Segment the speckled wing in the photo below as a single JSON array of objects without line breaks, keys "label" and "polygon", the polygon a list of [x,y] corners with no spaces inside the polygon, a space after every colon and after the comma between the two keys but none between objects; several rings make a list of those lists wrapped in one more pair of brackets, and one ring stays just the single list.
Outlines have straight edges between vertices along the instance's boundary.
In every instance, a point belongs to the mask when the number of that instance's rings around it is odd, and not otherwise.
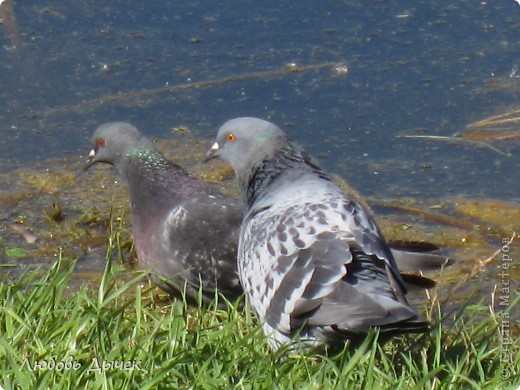
[{"label": "speckled wing", "polygon": [[[402,306],[396,300],[405,302],[403,285],[388,248],[375,224],[359,204],[338,194],[318,201],[301,202],[270,207],[250,212],[243,229],[239,250],[239,270],[242,282],[259,317],[277,340],[283,342],[301,325],[327,326],[347,323],[360,324],[365,332],[368,326],[381,324],[389,321],[389,311],[385,305]],[[413,312],[406,308],[404,317],[414,316]],[[356,331],[362,330],[358,325]]]},{"label": "speckled wing", "polygon": [[176,257],[184,270],[189,270],[189,282],[196,289],[202,281],[203,292],[211,298],[216,289],[229,298],[237,297],[242,294],[237,271],[237,251],[239,228],[242,218],[242,206],[240,202],[220,195],[202,192],[178,204],[170,213],[165,222],[164,234],[168,236],[168,240],[161,240],[168,246],[167,251],[176,252]]}]

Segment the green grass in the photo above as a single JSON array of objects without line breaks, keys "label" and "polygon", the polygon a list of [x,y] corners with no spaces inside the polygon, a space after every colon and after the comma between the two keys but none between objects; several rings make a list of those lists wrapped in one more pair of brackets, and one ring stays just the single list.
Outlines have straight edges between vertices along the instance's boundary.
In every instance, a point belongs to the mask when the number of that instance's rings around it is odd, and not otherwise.
[{"label": "green grass", "polygon": [[[520,347],[516,336],[506,356],[513,361],[501,359],[504,345],[501,341],[501,316],[482,304],[470,305],[440,323],[435,324],[429,334],[408,336],[395,339],[383,345],[377,344],[377,333],[370,336],[361,347],[331,356],[310,353],[289,357],[286,350],[271,353],[256,321],[248,310],[232,304],[225,310],[210,308],[189,308],[182,302],[166,302],[142,287],[143,273],[136,273],[134,280],[121,280],[121,266],[108,263],[100,287],[85,286],[71,293],[68,285],[76,262],[60,258],[48,272],[34,272],[16,281],[5,281],[0,287],[0,386],[6,389],[117,388],[272,389],[515,389],[519,386]],[[510,313],[517,310],[520,294],[514,293],[508,309]],[[511,374],[507,380],[501,378],[502,372]],[[511,318],[511,330],[516,326]],[[126,364],[126,369],[115,365]]]}]

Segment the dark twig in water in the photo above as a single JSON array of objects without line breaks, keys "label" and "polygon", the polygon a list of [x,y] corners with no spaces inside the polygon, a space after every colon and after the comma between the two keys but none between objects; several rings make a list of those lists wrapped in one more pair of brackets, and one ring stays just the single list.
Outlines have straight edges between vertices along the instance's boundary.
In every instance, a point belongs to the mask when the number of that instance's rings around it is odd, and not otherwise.
[{"label": "dark twig in water", "polygon": [[369,201],[373,205],[388,209],[394,210],[408,214],[419,215],[428,221],[438,224],[469,230],[475,229],[475,224],[460,219],[445,215],[431,212],[417,208],[406,206],[399,205],[394,203],[377,200],[373,199]]},{"label": "dark twig in water", "polygon": [[442,141],[453,142],[462,142],[471,143],[488,148],[499,154],[509,157],[511,157],[511,153],[505,152],[485,142],[479,140],[469,139],[465,138],[463,133],[459,136],[445,136],[423,135],[399,135],[398,138],[408,138],[425,139]]},{"label": "dark twig in water", "polygon": [[317,64],[300,66],[291,64],[283,67],[270,70],[247,73],[220,78],[195,82],[184,83],[171,86],[167,86],[139,91],[134,91],[113,95],[108,95],[95,99],[83,101],[79,104],[55,108],[38,113],[43,116],[73,111],[83,113],[107,104],[132,104],[135,100],[143,98],[157,99],[159,95],[176,93],[190,90],[213,87],[235,82],[257,79],[265,79],[290,74],[299,73],[333,67],[336,63],[328,62]]}]

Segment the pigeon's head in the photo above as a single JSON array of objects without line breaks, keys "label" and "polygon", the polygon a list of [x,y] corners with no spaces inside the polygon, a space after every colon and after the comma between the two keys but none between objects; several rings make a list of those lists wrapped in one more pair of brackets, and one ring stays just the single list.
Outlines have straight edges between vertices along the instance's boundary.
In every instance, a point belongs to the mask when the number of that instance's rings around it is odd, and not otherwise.
[{"label": "pigeon's head", "polygon": [[232,166],[236,174],[239,179],[245,179],[256,165],[274,156],[275,152],[282,146],[286,139],[286,135],[282,130],[272,123],[264,120],[248,117],[243,117],[230,120],[224,123],[218,132],[215,142],[207,152],[207,160],[217,157],[221,159]]},{"label": "pigeon's head", "polygon": [[89,153],[87,162],[84,168],[85,170],[91,167],[93,164],[101,162],[116,166],[119,164],[122,159],[131,149],[136,147],[147,140],[135,127],[128,123],[122,122],[112,122],[103,124],[96,129],[92,137],[93,143],[93,148]]}]

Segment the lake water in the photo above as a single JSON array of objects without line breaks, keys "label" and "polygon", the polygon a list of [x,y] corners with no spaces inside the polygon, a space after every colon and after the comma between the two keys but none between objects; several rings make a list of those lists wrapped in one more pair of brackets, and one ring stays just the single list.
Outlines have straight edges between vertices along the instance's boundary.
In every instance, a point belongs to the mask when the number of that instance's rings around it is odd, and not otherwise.
[{"label": "lake water", "polygon": [[[85,155],[92,130],[103,121],[129,120],[151,136],[166,137],[171,126],[189,125],[201,138],[211,139],[224,120],[238,116],[256,116],[273,120],[301,142],[330,169],[342,175],[368,195],[441,197],[447,194],[519,200],[518,143],[501,145],[513,157],[507,157],[471,144],[449,144],[421,139],[396,138],[399,134],[449,136],[464,130],[466,124],[515,107],[519,100],[520,54],[520,6],[514,0],[486,1],[311,1],[286,2],[188,1],[162,2],[122,1],[14,1],[18,40],[10,40],[6,30],[1,31],[0,78],[0,160],[22,164],[56,157]],[[146,98],[55,112],[51,111],[112,95],[147,90],[281,68],[288,64],[309,65],[331,62],[346,65],[349,73],[340,76],[332,68],[229,83]],[[493,78],[510,79],[512,90],[488,88]],[[14,41],[20,47],[11,49]]]},{"label": "lake water", "polygon": [[[520,108],[520,5],[513,0],[481,1],[292,1],[183,1],[165,2],[123,1],[7,0],[3,5],[0,41],[0,172],[4,174],[0,187],[6,194],[14,184],[13,176],[22,165],[45,171],[48,159],[67,159],[78,164],[63,164],[63,171],[78,169],[89,150],[91,132],[102,122],[118,120],[130,121],[151,137],[175,138],[172,127],[189,127],[195,138],[210,143],[221,123],[236,116],[255,116],[271,120],[282,127],[325,165],[372,199],[410,198],[420,202],[450,198],[496,199],[516,202],[520,201],[518,135],[506,141],[485,140],[493,148],[476,143],[422,138],[405,138],[401,135],[450,136],[464,134],[467,124]],[[5,225],[17,218],[12,203],[1,205],[0,218]],[[63,187],[63,202],[78,203]],[[518,120],[506,129],[518,133]]]}]

